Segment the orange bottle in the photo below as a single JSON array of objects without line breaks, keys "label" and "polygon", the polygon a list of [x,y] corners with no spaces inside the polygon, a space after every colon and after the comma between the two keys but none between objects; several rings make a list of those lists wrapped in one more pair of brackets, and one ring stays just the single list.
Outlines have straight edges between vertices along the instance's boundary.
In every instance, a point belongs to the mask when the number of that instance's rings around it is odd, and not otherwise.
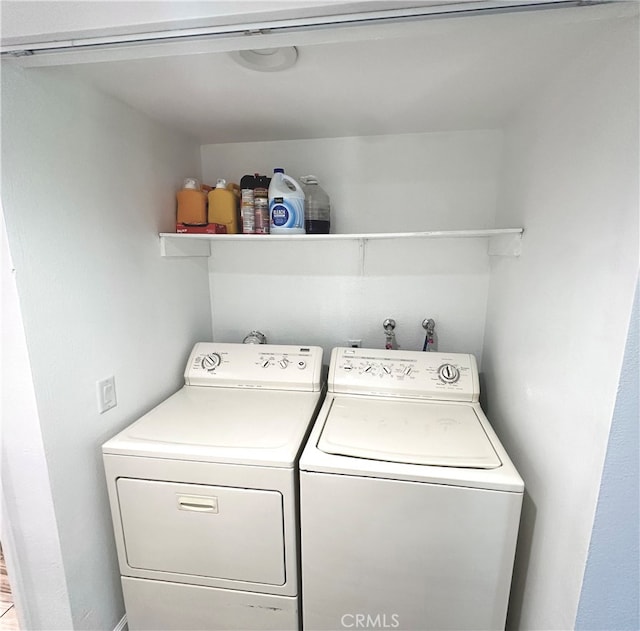
[{"label": "orange bottle", "polygon": [[207,221],[206,200],[207,200],[206,193],[201,190],[200,184],[196,178],[185,178],[183,187],[177,194],[177,223],[188,225],[206,225]]},{"label": "orange bottle", "polygon": [[210,224],[218,224],[226,227],[227,234],[238,234],[238,224],[237,205],[238,196],[236,193],[237,185],[233,184],[228,185],[224,179],[218,179],[216,188],[209,192],[208,197],[208,220]]}]

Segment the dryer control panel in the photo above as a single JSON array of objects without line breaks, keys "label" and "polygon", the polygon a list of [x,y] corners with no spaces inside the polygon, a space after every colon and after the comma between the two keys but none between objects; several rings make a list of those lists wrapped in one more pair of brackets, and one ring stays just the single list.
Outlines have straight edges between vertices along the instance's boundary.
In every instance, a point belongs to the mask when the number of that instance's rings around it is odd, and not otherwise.
[{"label": "dryer control panel", "polygon": [[217,343],[197,343],[190,355],[185,371],[185,384],[192,386],[252,388],[280,390],[317,391],[321,390],[322,348],[313,346]]},{"label": "dryer control panel", "polygon": [[334,348],[331,357],[328,388],[329,392],[378,395],[393,397],[420,398],[438,400],[479,401],[479,382],[477,364],[474,356],[469,354],[354,348]]}]

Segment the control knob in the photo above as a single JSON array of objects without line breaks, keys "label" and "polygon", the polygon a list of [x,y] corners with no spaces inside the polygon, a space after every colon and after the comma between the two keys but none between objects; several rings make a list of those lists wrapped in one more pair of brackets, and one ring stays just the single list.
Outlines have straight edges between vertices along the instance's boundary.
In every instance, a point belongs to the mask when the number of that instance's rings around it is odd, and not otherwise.
[{"label": "control knob", "polygon": [[208,371],[212,371],[220,365],[221,361],[221,356],[217,353],[211,353],[211,354],[204,356],[202,360],[202,367]]},{"label": "control knob", "polygon": [[444,364],[439,367],[438,371],[438,375],[441,380],[445,383],[450,384],[456,383],[459,379],[460,375],[459,371],[457,367],[451,364]]}]

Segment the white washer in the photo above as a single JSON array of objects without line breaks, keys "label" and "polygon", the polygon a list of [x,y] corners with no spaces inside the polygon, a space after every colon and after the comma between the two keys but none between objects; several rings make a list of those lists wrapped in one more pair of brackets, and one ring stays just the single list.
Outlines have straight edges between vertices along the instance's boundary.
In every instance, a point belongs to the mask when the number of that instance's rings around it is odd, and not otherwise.
[{"label": "white washer", "polygon": [[336,348],[331,357],[327,395],[300,460],[303,621],[305,631],[374,628],[418,630],[504,629],[524,485],[479,405],[479,380],[474,356],[458,354]]},{"label": "white washer", "polygon": [[318,347],[202,343],[195,345],[185,372],[186,386],[102,446],[129,631],[160,630],[299,629],[299,609],[297,459],[319,405],[321,394],[322,349]]}]

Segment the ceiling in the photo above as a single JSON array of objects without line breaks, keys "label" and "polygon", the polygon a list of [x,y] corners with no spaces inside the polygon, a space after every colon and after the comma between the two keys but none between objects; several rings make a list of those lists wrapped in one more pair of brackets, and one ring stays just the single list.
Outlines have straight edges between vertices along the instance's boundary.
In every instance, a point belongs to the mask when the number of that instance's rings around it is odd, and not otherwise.
[{"label": "ceiling", "polygon": [[[501,127],[509,115],[545,83],[553,80],[555,70],[574,56],[588,50],[590,40],[599,29],[614,28],[619,15],[609,7],[587,7],[476,17],[415,21],[356,31],[332,29],[319,37],[296,32],[276,41],[296,44],[299,54],[296,66],[278,73],[256,72],[237,65],[226,51],[171,55],[168,50],[156,57],[79,63],[45,71],[73,75],[169,126],[196,138],[201,144],[401,133],[460,129],[481,129]],[[260,40],[250,45],[258,49],[272,40]]]}]

